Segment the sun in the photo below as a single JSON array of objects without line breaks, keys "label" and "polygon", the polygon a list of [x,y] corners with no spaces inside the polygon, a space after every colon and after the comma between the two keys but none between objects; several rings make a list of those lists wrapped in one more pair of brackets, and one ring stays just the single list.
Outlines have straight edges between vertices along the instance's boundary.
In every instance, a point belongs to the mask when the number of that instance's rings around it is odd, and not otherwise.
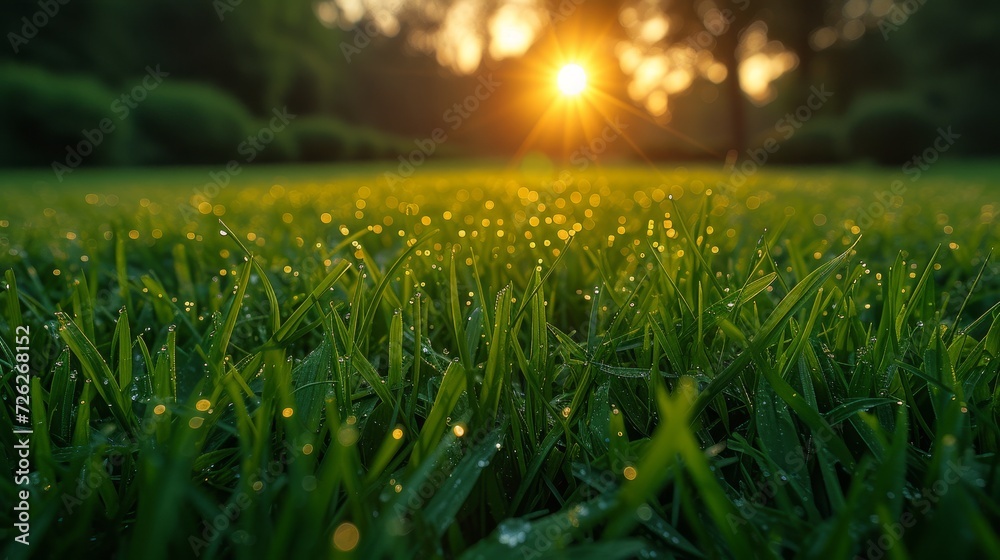
[{"label": "sun", "polygon": [[587,74],[583,67],[576,63],[563,66],[558,73],[557,82],[560,91],[566,95],[577,95],[583,92],[587,85]]}]

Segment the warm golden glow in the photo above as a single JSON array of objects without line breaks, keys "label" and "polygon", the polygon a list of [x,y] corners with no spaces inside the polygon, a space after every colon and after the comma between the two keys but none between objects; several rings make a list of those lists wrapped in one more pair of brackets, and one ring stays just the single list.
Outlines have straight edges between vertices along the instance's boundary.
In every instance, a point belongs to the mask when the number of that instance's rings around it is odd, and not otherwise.
[{"label": "warm golden glow", "polygon": [[490,37],[489,52],[491,57],[497,60],[524,55],[535,41],[538,33],[544,24],[544,13],[534,5],[517,2],[503,4],[490,19],[488,25]]},{"label": "warm golden glow", "polygon": [[360,533],[356,525],[349,522],[345,522],[338,526],[335,531],[333,537],[333,544],[338,550],[346,552],[353,550],[357,546],[360,539]]},{"label": "warm golden glow", "polygon": [[624,468],[623,473],[624,477],[628,480],[634,480],[637,476],[637,471],[633,466],[628,466]]},{"label": "warm golden glow", "polygon": [[563,94],[568,95],[577,95],[583,92],[587,85],[587,77],[586,72],[583,67],[577,64],[566,64],[559,72],[557,80],[558,87]]}]

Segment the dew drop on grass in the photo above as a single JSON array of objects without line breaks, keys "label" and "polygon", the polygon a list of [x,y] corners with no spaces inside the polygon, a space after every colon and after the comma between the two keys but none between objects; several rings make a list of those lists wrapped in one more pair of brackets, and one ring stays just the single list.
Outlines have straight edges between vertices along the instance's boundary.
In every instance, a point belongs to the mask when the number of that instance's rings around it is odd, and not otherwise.
[{"label": "dew drop on grass", "polygon": [[524,542],[527,538],[527,534],[531,527],[530,523],[526,521],[518,519],[511,519],[503,522],[499,525],[497,530],[499,543],[512,548]]}]

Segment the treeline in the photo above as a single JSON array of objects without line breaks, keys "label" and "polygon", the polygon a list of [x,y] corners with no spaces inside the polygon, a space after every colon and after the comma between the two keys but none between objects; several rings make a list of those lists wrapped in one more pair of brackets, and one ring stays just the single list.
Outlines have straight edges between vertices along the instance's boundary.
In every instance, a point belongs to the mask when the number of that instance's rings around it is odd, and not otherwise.
[{"label": "treeline", "polygon": [[[1000,57],[1000,3],[983,0],[956,0],[949,2],[906,0],[877,22],[858,40],[841,42],[818,52],[799,44],[799,67],[776,80],[777,98],[767,105],[746,110],[747,144],[740,152],[740,159],[795,164],[867,161],[885,165],[904,165],[932,149],[939,155],[979,157],[1000,155],[1000,111],[996,111],[1000,76],[994,69]],[[704,102],[697,88],[672,100],[673,128],[718,150],[725,149],[732,125],[726,104]],[[697,157],[701,151],[679,140],[669,139],[646,151],[656,157]],[[779,14],[786,0],[755,0],[753,6],[770,5],[772,14]],[[823,88],[834,93],[821,102],[810,104],[812,88]],[[945,151],[940,137],[950,139]]]},{"label": "treeline", "polygon": [[[433,56],[408,52],[402,38],[366,40],[364,51],[345,58],[344,45],[355,45],[355,34],[321,26],[311,0],[5,0],[0,7],[6,43],[0,55],[0,166],[136,165],[349,160],[393,156],[414,150],[412,140],[441,126],[441,108],[467,94],[476,77],[454,77],[437,65]],[[798,51],[801,65],[775,82],[779,97],[769,105],[735,113],[723,94],[713,103],[697,92],[716,87],[707,82],[670,101],[674,118],[670,126],[712,150],[696,149],[650,126],[643,135],[641,119],[632,130],[646,154],[664,158],[696,158],[732,148],[736,136],[744,153],[764,148],[771,162],[814,163],[866,160],[899,165],[925,150],[946,129],[960,136],[948,153],[979,156],[1000,154],[1000,113],[995,108],[1000,76],[994,69],[1000,57],[1000,4],[992,0],[955,0],[947,3],[906,0],[858,40],[813,52],[805,38],[818,25],[834,25],[824,13],[840,14],[841,0],[802,4],[788,0],[754,0],[755,17],[768,19],[770,35]],[[452,150],[504,156],[517,149],[536,120],[520,108],[522,88],[505,87],[456,134]],[[604,21],[618,13],[620,3],[582,3],[574,14]],[[805,120],[795,113],[815,86],[836,92]],[[278,131],[273,124],[274,112],[291,115]],[[612,75],[623,99],[627,76]],[[678,7],[670,12],[673,18],[696,17]],[[624,142],[608,150],[629,153]],[[516,68],[519,60],[503,62]]]},{"label": "treeline", "polygon": [[[401,142],[378,131],[349,124],[337,115],[349,114],[352,92],[345,82],[342,57],[337,56],[341,33],[320,26],[307,0],[216,0],[150,0],[138,3],[119,0],[9,0],[0,5],[0,21],[6,22],[6,46],[0,61],[0,165],[61,165],[71,169],[80,164],[132,165],[240,161],[323,161],[377,157],[401,151]],[[271,126],[275,110],[292,116],[280,131]]]},{"label": "treeline", "polygon": [[[843,94],[835,103],[835,114],[804,127],[801,141],[824,144],[837,160],[869,159],[882,164],[900,164],[912,161],[931,148],[942,153],[978,157],[1000,155],[1000,113],[996,109],[1000,76],[993,69],[1000,58],[1000,4],[987,0],[956,0],[949,2],[926,2],[922,0],[908,0],[900,3],[859,41],[843,49],[835,49],[825,57],[817,56],[804,71],[817,79],[830,77],[830,85]],[[940,137],[947,138],[950,143],[944,150]]]}]

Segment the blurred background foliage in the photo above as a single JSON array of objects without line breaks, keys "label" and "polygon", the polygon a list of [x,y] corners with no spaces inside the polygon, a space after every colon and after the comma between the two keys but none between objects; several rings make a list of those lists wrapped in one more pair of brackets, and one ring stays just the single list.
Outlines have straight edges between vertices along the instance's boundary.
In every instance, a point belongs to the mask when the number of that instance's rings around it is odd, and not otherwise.
[{"label": "blurred background foliage", "polygon": [[[921,1],[859,0],[699,0],[694,2],[497,0],[493,1],[400,0],[390,5],[380,1],[230,0],[67,1],[7,0],[0,7],[7,45],[0,53],[0,166],[47,166],[59,160],[105,117],[115,124],[84,165],[217,164],[240,158],[239,145],[266,127],[275,109],[285,108],[297,118],[256,157],[255,162],[332,161],[391,157],[414,150],[413,139],[426,138],[439,126],[449,133],[448,153],[507,156],[519,149],[545,109],[544,103],[524,102],[524,90],[539,89],[538,80],[525,79],[553,49],[552,37],[574,37],[578,45],[591,45],[600,87],[632,109],[614,111],[630,123],[630,137],[653,159],[702,159],[761,146],[783,116],[805,103],[811,87],[822,85],[836,95],[783,143],[773,159],[784,163],[826,163],[859,160],[898,165],[929,145],[940,127],[952,127],[963,139],[950,154],[978,156],[997,154],[1000,114],[992,109],[1000,80],[993,67],[1000,54],[1000,4],[986,0]],[[636,57],[662,57],[707,29],[712,29],[710,79],[693,71],[667,94],[655,88],[638,96]],[[529,43],[518,53],[497,51],[487,39],[497,17],[512,5],[535,14]],[[446,111],[474,91],[480,76],[494,76],[503,86],[453,131],[445,120]],[[749,47],[756,35],[765,38],[760,51],[788,64],[757,86],[747,87]],[[158,67],[170,75],[125,118],[113,111],[114,102],[141,84],[148,67]],[[463,35],[447,38],[450,15],[463,9],[479,14]],[[662,33],[648,34],[649,13],[668,16]],[[610,145],[604,157],[636,155],[628,143]],[[568,150],[534,146],[533,150],[564,159]],[[723,29],[713,28],[711,17],[719,12],[731,16]],[[458,47],[456,56],[427,37]],[[585,145],[590,137],[581,134],[574,145]],[[467,56],[473,43],[481,52]]]}]

